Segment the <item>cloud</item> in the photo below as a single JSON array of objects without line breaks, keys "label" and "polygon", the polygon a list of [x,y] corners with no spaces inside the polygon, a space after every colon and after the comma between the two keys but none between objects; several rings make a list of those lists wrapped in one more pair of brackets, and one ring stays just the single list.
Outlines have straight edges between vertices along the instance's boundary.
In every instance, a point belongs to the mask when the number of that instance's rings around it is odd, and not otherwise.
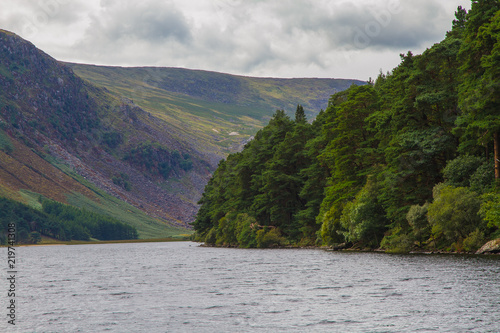
[{"label": "cloud", "polygon": [[337,7],[334,23],[349,24],[349,29],[341,34],[334,37],[338,42],[346,47],[391,49],[408,48],[417,48],[426,43],[443,38],[445,30],[452,23],[447,20],[449,16],[440,4],[434,1],[422,0],[417,3],[408,1],[387,1],[379,3],[353,7],[352,5]]},{"label": "cloud", "polygon": [[91,38],[95,36],[102,36],[106,40],[113,43],[122,39],[148,41],[155,43],[171,38],[182,41],[190,39],[190,32],[189,27],[182,14],[172,3],[168,2],[152,1],[134,1],[130,0],[124,1],[105,0],[101,2],[102,10],[98,13],[92,15],[92,24],[87,33],[86,38]]},{"label": "cloud", "polygon": [[[248,75],[293,77],[304,76],[368,78],[376,75],[382,66],[386,71],[397,65],[400,53],[410,50],[419,52],[444,38],[446,30],[450,29],[454,8],[469,0],[421,0],[417,2],[406,0],[282,0],[278,1],[264,0],[172,0],[168,1],[152,0],[139,1],[125,0],[44,0],[38,1],[19,0],[6,3],[0,14],[0,25],[22,35],[29,30],[26,22],[34,22],[36,31],[29,39],[45,51],[61,60],[110,65],[135,66],[166,66],[194,68]],[[386,68],[387,62],[383,60],[388,54],[395,54],[392,67]],[[375,68],[369,74],[365,68]]]},{"label": "cloud", "polygon": [[2,4],[2,10],[0,13],[0,23],[3,28],[10,30],[29,40],[47,40],[49,34],[52,39],[56,38],[57,32],[61,35],[66,35],[80,22],[85,19],[85,16],[90,7],[85,1],[77,1],[69,3],[67,0],[42,0],[38,1],[22,0]]},{"label": "cloud", "polygon": [[429,41],[444,36],[444,29],[452,24],[448,20],[450,16],[437,1],[425,0],[413,3],[408,0],[404,1],[388,1],[357,1],[331,2],[289,1],[283,6],[279,5],[271,6],[267,8],[272,14],[272,18],[279,20],[282,27],[281,36],[285,38],[303,34],[311,37],[320,36],[328,43],[328,47],[333,48],[338,47],[351,49],[417,47]]}]

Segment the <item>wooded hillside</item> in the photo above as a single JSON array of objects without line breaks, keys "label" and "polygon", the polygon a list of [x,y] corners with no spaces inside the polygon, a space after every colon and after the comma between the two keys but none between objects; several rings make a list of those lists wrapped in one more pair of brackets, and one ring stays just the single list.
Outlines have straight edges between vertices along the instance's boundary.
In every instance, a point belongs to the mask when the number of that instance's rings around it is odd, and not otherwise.
[{"label": "wooded hillside", "polygon": [[360,248],[382,248],[395,252],[407,252],[418,248],[463,251],[474,251],[488,239],[499,236],[500,218],[500,195],[497,184],[499,178],[500,82],[500,4],[496,1],[477,1],[469,12],[459,7],[451,30],[443,41],[426,50],[422,55],[401,54],[401,64],[390,73],[382,74],[366,86],[354,86],[331,97],[327,109],[321,112],[312,123],[307,123],[302,107],[298,105],[294,120],[278,109],[267,126],[259,132],[241,153],[233,154],[221,163],[206,188],[194,226],[199,240],[223,246],[258,247],[319,244]]}]

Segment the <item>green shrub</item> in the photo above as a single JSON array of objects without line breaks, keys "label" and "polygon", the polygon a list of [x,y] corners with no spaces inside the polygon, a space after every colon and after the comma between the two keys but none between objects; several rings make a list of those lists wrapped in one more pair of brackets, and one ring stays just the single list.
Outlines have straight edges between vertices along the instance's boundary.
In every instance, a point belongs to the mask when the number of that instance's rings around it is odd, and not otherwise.
[{"label": "green shrub", "polygon": [[463,249],[468,252],[474,252],[478,250],[479,248],[483,246],[486,241],[485,234],[477,228],[476,229],[476,230],[470,233],[468,237],[463,241]]},{"label": "green shrub", "polygon": [[414,237],[418,241],[420,245],[426,240],[430,237],[431,227],[428,221],[427,215],[428,209],[429,204],[427,202],[424,206],[415,205],[411,206],[406,216],[407,221],[412,228]]},{"label": "green shrub", "polygon": [[220,219],[218,225],[216,236],[216,245],[221,246],[229,246],[237,244],[236,233],[236,227],[234,222],[233,224],[233,214],[229,213]]},{"label": "green shrub", "polygon": [[217,232],[214,226],[213,228],[211,228],[205,237],[204,242],[211,245],[215,245],[217,238]]},{"label": "green shrub", "polygon": [[281,246],[285,244],[285,238],[281,236],[281,233],[278,228],[270,228],[270,230],[265,230],[269,228],[264,228],[257,231],[256,236],[256,242],[258,248],[264,248],[277,247]]},{"label": "green shrub", "polygon": [[36,244],[40,242],[42,238],[40,233],[36,231],[34,231],[29,234],[29,237],[31,241],[31,243]]},{"label": "green shrub", "polygon": [[113,176],[112,179],[113,183],[123,188],[127,191],[130,191],[131,189],[131,185],[129,181],[129,177],[128,175],[124,173],[120,173],[120,175],[118,176]]},{"label": "green shrub", "polygon": [[115,148],[119,146],[119,145],[123,143],[123,136],[121,133],[115,132],[108,132],[103,134],[103,136],[102,140],[104,144],[111,148]]},{"label": "green shrub", "polygon": [[14,149],[14,145],[13,145],[11,140],[7,134],[1,130],[0,131],[0,150],[4,151],[7,155],[8,154],[12,153]]},{"label": "green shrub", "polygon": [[483,222],[481,218],[478,214],[480,207],[481,201],[477,194],[464,187],[456,187],[438,184],[433,191],[434,202],[428,206],[428,219],[432,227],[431,232],[435,238],[444,237],[449,245],[455,242],[462,242],[472,232],[477,228],[482,226]]},{"label": "green shrub", "polygon": [[471,190],[478,193],[482,193],[486,192],[490,190],[494,184],[494,178],[495,180],[494,172],[493,163],[485,162],[477,168],[473,175],[471,176],[470,181],[470,186]]},{"label": "green shrub", "polygon": [[396,227],[396,228],[392,230],[390,235],[386,235],[382,240],[380,245],[383,250],[388,253],[409,253],[413,248],[414,243],[412,236],[402,232],[402,230],[400,227]]},{"label": "green shrub", "polygon": [[342,212],[340,223],[345,230],[344,235],[346,240],[354,243],[361,242],[365,245],[372,247],[378,247],[382,238],[388,222],[386,218],[384,210],[377,200],[377,194],[376,187],[369,181],[361,191],[356,196],[355,200],[346,204]]},{"label": "green shrub", "polygon": [[243,214],[238,214],[236,221],[237,225],[236,227],[237,239],[240,247],[245,248],[252,248],[257,247],[256,234],[256,230],[255,228],[257,225],[256,219],[252,217],[245,213],[241,213]]},{"label": "green shrub", "polygon": [[463,155],[458,157],[453,160],[449,161],[446,166],[443,170],[443,174],[446,184],[457,187],[466,187],[470,185],[470,178],[476,171],[484,162],[484,159],[476,156]]},{"label": "green shrub", "polygon": [[500,228],[500,194],[492,192],[491,193],[487,193],[482,196],[482,202],[480,210],[480,214],[484,219],[487,223],[487,226],[491,228]]}]

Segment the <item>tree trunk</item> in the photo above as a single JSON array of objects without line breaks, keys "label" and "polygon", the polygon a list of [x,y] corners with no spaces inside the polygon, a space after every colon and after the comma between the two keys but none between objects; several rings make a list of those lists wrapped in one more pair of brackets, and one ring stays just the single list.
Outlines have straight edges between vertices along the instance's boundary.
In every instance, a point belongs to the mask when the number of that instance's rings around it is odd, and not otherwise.
[{"label": "tree trunk", "polygon": [[498,131],[494,133],[494,150],[495,170],[495,180],[500,180],[500,156],[499,137],[499,133]]}]

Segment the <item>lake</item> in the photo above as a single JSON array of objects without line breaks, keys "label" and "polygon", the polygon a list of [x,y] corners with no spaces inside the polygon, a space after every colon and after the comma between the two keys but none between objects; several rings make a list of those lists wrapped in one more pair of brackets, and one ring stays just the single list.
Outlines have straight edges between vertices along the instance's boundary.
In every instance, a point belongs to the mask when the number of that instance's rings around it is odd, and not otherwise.
[{"label": "lake", "polygon": [[[7,325],[7,280],[0,284],[4,313],[0,331],[15,332],[500,332],[500,261],[498,256],[426,255],[392,255],[377,253],[359,253],[329,252],[318,249],[245,249],[207,248],[191,242],[151,243],[17,247],[16,326]],[[1,273],[6,277],[7,267]]]}]

